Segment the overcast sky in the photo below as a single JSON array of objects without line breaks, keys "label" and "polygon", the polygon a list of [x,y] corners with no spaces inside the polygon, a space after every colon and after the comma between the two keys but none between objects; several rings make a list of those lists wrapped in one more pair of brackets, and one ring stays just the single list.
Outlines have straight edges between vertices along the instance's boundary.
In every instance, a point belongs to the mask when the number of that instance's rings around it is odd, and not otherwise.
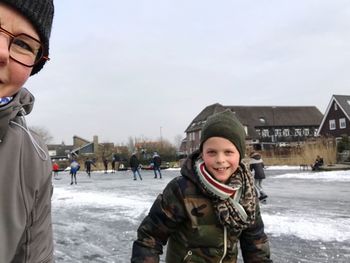
[{"label": "overcast sky", "polygon": [[177,135],[185,136],[184,131],[195,116],[207,106],[216,103],[225,105],[315,106],[324,113],[333,94],[350,95],[350,0],[175,0],[56,0],[54,23],[51,37],[50,52],[51,59],[40,73],[29,80],[25,85],[37,97],[34,109],[28,120],[29,126],[45,127],[54,138],[53,143],[72,144],[73,134],[92,141],[93,135],[98,135],[100,142],[126,143],[129,137],[157,139],[161,136],[173,143]]}]

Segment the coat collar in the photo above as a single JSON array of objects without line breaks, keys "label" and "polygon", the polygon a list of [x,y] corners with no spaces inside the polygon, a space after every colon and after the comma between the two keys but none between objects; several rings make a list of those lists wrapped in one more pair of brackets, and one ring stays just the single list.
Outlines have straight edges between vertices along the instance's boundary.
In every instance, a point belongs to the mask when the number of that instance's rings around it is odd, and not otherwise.
[{"label": "coat collar", "polygon": [[11,121],[15,119],[18,116],[23,116],[29,114],[32,110],[34,102],[34,96],[25,88],[21,88],[19,92],[15,95],[11,102],[10,102],[2,107],[0,107],[0,142],[3,140],[8,130]]}]

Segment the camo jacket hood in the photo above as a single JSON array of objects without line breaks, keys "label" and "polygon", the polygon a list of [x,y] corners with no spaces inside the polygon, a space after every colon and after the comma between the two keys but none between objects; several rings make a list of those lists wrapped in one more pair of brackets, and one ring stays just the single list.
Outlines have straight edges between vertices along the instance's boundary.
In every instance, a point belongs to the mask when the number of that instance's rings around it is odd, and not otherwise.
[{"label": "camo jacket hood", "polygon": [[226,263],[237,263],[238,248],[237,245],[240,241],[244,262],[271,262],[268,239],[264,231],[264,226],[261,218],[259,206],[257,207],[255,224],[240,232],[239,234],[231,232],[220,224],[215,214],[211,198],[203,193],[198,186],[199,182],[195,175],[195,171],[193,166],[199,155],[198,151],[188,157],[181,169],[181,175],[170,181],[163,191],[157,198],[153,204],[148,214],[139,227],[137,240],[133,243],[133,248],[131,262],[138,263],[150,263],[159,262],[159,255],[163,253],[163,247],[167,244],[166,263],[194,262],[199,263],[223,262]]},{"label": "camo jacket hood", "polygon": [[198,159],[200,155],[200,151],[198,150],[189,155],[189,156],[185,161],[182,166],[180,172],[183,177],[185,177],[196,185],[200,184],[200,183],[197,176],[195,174],[195,168],[194,170],[195,163]]}]

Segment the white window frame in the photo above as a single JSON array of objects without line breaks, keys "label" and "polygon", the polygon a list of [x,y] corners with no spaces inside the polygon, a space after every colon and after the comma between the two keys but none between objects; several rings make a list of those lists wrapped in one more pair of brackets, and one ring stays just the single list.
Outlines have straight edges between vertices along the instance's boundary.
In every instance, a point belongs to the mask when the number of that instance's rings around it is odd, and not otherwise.
[{"label": "white window frame", "polygon": [[294,129],[294,136],[302,136],[302,129],[298,128]]},{"label": "white window frame", "polygon": [[336,128],[336,122],[333,118],[332,120],[329,120],[329,130],[335,130]]},{"label": "white window frame", "polygon": [[261,134],[261,130],[259,129],[257,129],[255,130],[258,135],[258,137],[259,137],[263,136]]},{"label": "white window frame", "polygon": [[289,137],[290,135],[290,130],[288,129],[283,129],[282,133],[284,137]]},{"label": "white window frame", "polygon": [[344,118],[340,118],[339,121],[339,128],[341,129],[345,129],[346,127],[346,119]]},{"label": "white window frame", "polygon": [[263,129],[262,132],[261,136],[264,137],[269,137],[270,135],[269,134],[269,130],[267,129]]},{"label": "white window frame", "polygon": [[275,134],[273,135],[278,136],[282,136],[282,129],[278,129],[280,128],[274,130]]}]

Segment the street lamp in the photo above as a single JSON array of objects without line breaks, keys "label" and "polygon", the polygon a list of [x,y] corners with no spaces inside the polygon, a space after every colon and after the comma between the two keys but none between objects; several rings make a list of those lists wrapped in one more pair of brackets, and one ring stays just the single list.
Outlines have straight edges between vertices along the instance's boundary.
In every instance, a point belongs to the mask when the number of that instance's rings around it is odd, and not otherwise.
[{"label": "street lamp", "polygon": [[160,142],[162,148],[162,126],[160,126]]}]

